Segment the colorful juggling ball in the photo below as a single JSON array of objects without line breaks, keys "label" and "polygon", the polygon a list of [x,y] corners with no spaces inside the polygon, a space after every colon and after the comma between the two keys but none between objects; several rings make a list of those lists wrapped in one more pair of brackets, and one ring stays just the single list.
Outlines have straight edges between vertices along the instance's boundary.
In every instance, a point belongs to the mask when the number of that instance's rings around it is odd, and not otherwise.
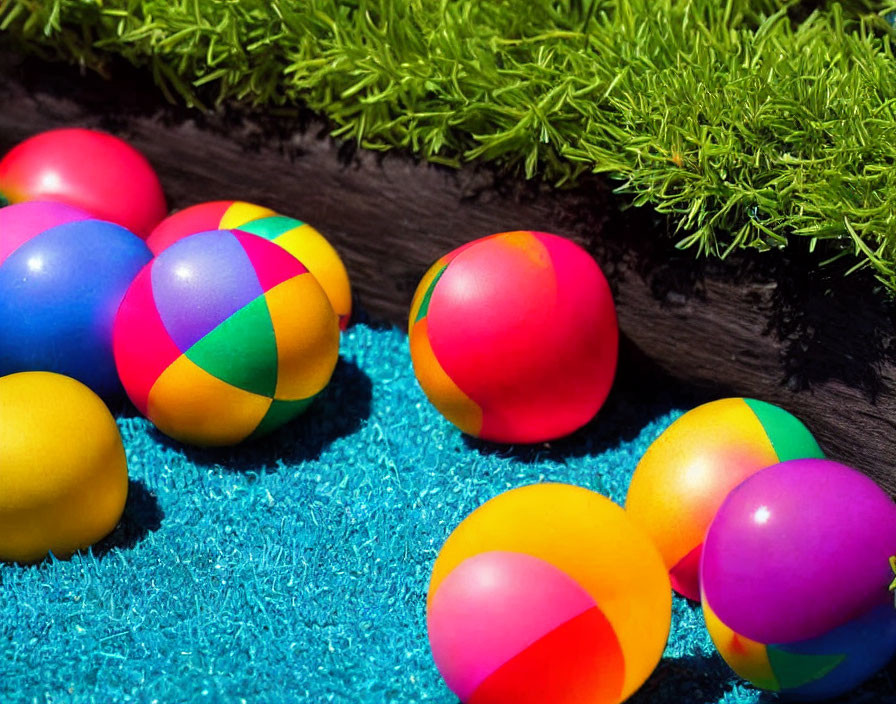
[{"label": "colorful juggling ball", "polygon": [[119,224],[143,238],[166,216],[167,208],[160,182],[154,170],[143,155],[120,138],[103,132],[79,128],[63,128],[37,134],[18,144],[0,160],[0,198],[12,203],[36,200],[60,201],[86,210],[95,218]]},{"label": "colorful juggling ball", "polygon": [[420,386],[437,409],[465,433],[492,441],[529,443],[553,439],[575,431],[593,418],[608,395],[615,373],[618,349],[618,327],[610,288],[596,261],[583,249],[568,239],[547,233],[522,231],[497,234],[471,242],[440,258],[424,276],[414,296],[409,319],[410,352]]},{"label": "colorful juggling ball", "polygon": [[285,250],[263,238],[240,231],[219,230],[191,235],[168,247],[140,272],[124,298],[115,322],[114,355],[124,387],[135,406],[164,433],[182,442],[198,445],[227,445],[268,433],[303,412],[330,379],[338,358],[339,331],[337,318],[322,288],[301,262]]},{"label": "colorful juggling ball", "polygon": [[65,557],[100,540],[115,528],[123,512],[128,490],[127,464],[121,437],[114,418],[99,397],[83,384],[66,376],[47,372],[24,372],[0,377],[0,543],[0,560],[26,562],[39,560],[51,552],[57,557]]},{"label": "colorful juggling ball", "polygon": [[890,561],[896,550],[896,505],[874,481],[854,469],[829,460],[807,459],[783,462],[757,472],[729,493],[709,527],[704,545],[701,570],[702,605],[710,635],[720,653],[734,671],[760,688],[779,692],[793,699],[812,700],[830,698],[852,689],[885,665],[896,652],[896,608],[889,586],[893,579]]},{"label": "colorful juggling ball", "polygon": [[678,418],[653,442],[641,459],[632,477],[625,504],[629,516],[643,527],[655,542],[666,563],[675,591],[693,600],[699,600],[699,564],[705,533],[716,512],[729,492],[743,480],[763,468],[790,459],[823,457],[822,452],[812,435],[802,422],[780,407],[761,401],[742,398],[727,398],[700,405]]},{"label": "colorful juggling ball", "polygon": [[322,286],[339,318],[342,330],[346,327],[350,318],[352,301],[350,281],[344,265],[335,248],[312,226],[299,220],[281,215],[265,207],[241,201],[213,201],[194,205],[177,212],[163,220],[148,237],[147,244],[157,254],[183,237],[203,231],[219,229],[236,229],[258,235],[276,243],[301,260]]},{"label": "colorful juggling ball", "polygon": [[588,702],[592,704],[616,704],[634,693],[657,666],[668,638],[671,616],[671,587],[663,562],[648,537],[611,500],[586,489],[564,484],[536,484],[508,491],[483,504],[456,527],[444,544],[433,567],[427,600],[427,628],[434,661],[449,688],[466,704],[528,704]]}]

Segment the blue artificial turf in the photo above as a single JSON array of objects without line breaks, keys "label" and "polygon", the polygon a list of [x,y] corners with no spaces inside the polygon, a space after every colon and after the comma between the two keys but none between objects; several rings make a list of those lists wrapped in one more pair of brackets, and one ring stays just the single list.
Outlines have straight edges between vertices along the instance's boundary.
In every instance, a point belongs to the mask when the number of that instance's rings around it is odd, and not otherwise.
[{"label": "blue artificial turf", "polygon": [[[431,662],[425,630],[425,595],[431,566],[445,537],[472,509],[503,490],[537,481],[562,481],[587,486],[622,503],[630,476],[647,445],[692,401],[672,389],[616,390],[597,420],[571,438],[546,446],[506,448],[466,439],[431,407],[414,380],[403,332],[355,324],[344,336],[342,359],[330,387],[304,417],[256,444],[218,451],[189,449],[165,439],[131,411],[119,416],[133,483],[122,526],[93,552],[36,566],[0,565],[0,703],[35,702],[185,702],[455,702]],[[698,608],[676,597],[671,638],[664,660],[632,702],[666,704],[752,703],[776,700],[738,681],[714,652]],[[843,702],[895,702],[892,668]]]}]

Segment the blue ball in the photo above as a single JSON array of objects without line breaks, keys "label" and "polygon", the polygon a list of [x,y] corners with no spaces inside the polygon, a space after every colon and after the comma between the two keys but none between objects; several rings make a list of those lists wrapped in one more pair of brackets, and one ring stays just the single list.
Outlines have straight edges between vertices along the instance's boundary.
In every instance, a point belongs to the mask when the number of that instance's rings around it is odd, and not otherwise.
[{"label": "blue ball", "polygon": [[0,376],[23,371],[50,371],[74,377],[108,400],[122,392],[113,358],[112,334],[115,315],[127,289],[137,274],[153,257],[142,239],[121,226],[100,220],[86,219],[59,225],[40,232],[16,247],[0,265]]}]

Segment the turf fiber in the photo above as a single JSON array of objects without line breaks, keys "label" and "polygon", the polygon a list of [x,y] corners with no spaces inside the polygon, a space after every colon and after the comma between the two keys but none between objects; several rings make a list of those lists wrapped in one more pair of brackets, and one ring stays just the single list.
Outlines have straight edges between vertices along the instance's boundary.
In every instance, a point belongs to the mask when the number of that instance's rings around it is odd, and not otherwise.
[{"label": "turf fiber", "polygon": [[[306,415],[265,440],[229,450],[193,450],[167,440],[131,410],[118,415],[129,459],[131,490],[123,521],[113,535],[90,552],[36,566],[0,565],[0,702],[160,702],[455,702],[431,662],[425,630],[425,594],[431,566],[445,537],[472,509],[503,490],[537,481],[563,481],[590,487],[622,503],[630,475],[648,444],[692,401],[674,389],[654,388],[637,393],[618,386],[596,421],[566,441],[526,448],[499,447],[465,438],[431,407],[415,382],[402,331],[359,324],[345,334],[340,362],[331,384]],[[713,649],[698,608],[676,597],[671,638],[663,662],[632,701],[638,704],[775,702],[736,680]],[[841,701],[896,703],[892,668]]]}]

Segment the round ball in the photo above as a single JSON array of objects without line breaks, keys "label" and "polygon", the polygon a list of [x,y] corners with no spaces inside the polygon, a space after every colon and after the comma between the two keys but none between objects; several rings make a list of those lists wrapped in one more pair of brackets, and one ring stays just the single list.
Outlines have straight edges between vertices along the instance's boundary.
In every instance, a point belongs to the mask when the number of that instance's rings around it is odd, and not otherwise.
[{"label": "round ball", "polygon": [[112,333],[115,314],[131,281],[153,256],[142,240],[121,226],[87,217],[82,211],[59,204],[34,202],[12,205],[0,210],[0,376],[22,371],[52,371],[76,378],[104,397],[113,397],[121,392],[112,352]]},{"label": "round ball", "polygon": [[671,617],[671,588],[662,560],[645,534],[611,500],[588,490],[564,484],[539,484],[508,491],[482,505],[462,522],[447,539],[433,567],[427,602],[427,625],[434,661],[450,689],[464,702],[498,704],[586,701],[611,704],[625,700],[647,679],[661,658],[668,636]]},{"label": "round ball", "polygon": [[18,144],[0,160],[0,198],[12,203],[36,200],[51,200],[63,202],[86,210],[96,218],[116,223],[144,238],[165,215],[168,208],[157,176],[145,157],[124,141],[110,134],[81,128],[65,128],[40,133]]},{"label": "round ball", "polygon": [[591,420],[607,398],[615,372],[618,349],[618,327],[610,289],[596,262],[585,250],[563,237],[539,232],[508,232],[473,241],[440,258],[419,283],[412,305],[409,322],[410,349],[417,380],[432,403],[446,418],[467,434],[494,441],[528,443],[553,439],[571,433]]},{"label": "round ball", "polygon": [[199,203],[180,210],[166,217],[153,228],[146,241],[152,252],[156,255],[184,237],[202,232],[221,229],[237,229],[241,226],[256,219],[276,216],[274,211],[264,207],[241,201],[220,200]]},{"label": "round ball", "polygon": [[632,477],[625,506],[630,516],[645,529],[657,546],[669,570],[673,588],[687,598],[699,601],[699,566],[705,534],[716,512],[730,491],[749,476],[766,467],[790,459],[823,457],[822,452],[811,434],[801,421],[777,406],[753,399],[727,398],[702,405],[686,413],[670,425],[650,446],[640,461]]},{"label": "round ball", "polygon": [[708,529],[703,552],[701,586],[706,623],[716,647],[734,671],[757,686],[808,701],[832,697],[852,689],[886,664],[896,652],[896,610],[888,587],[893,577],[889,562],[896,549],[896,505],[871,479],[848,467],[828,460],[808,459],[780,463],[752,475],[729,494]]},{"label": "round ball", "polygon": [[263,237],[276,243],[301,260],[322,286],[339,318],[340,328],[345,329],[350,318],[352,301],[351,287],[346,269],[337,252],[323,236],[310,225],[299,220],[277,214],[268,208],[240,201],[212,201],[191,206],[168,217],[157,226],[146,240],[155,255],[175,242],[189,235],[208,230],[223,229],[236,229]]},{"label": "round ball", "polygon": [[162,252],[136,277],[118,311],[114,334],[115,359],[124,387],[133,402],[162,432],[185,443],[200,445],[228,445],[269,432],[303,412],[329,381],[338,359],[339,332],[337,318],[320,285],[297,258],[261,237],[243,232],[219,230],[187,236]]},{"label": "round ball", "polygon": [[127,465],[122,441],[114,419],[102,401],[86,386],[68,377],[48,372],[24,372],[0,378],[0,487],[0,561],[35,562],[51,552],[58,557],[65,557],[98,541],[114,529],[122,515],[128,490]]},{"label": "round ball", "polygon": [[0,209],[0,264],[17,248],[39,234],[55,226],[77,221],[91,219],[91,215],[82,209],[53,201],[30,201]]}]

